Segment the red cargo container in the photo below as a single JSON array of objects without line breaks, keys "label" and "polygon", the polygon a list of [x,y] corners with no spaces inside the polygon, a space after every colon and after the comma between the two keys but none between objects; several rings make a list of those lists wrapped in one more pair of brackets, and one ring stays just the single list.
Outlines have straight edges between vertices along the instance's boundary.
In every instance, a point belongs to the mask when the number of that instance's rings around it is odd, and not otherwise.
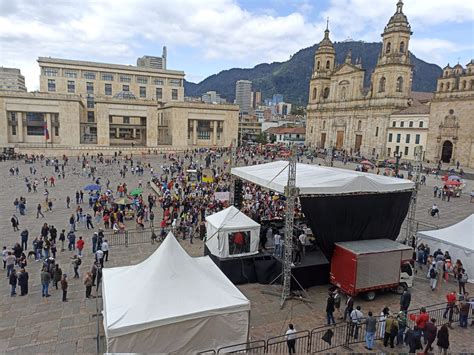
[{"label": "red cargo container", "polygon": [[376,240],[367,240],[335,243],[335,247],[331,261],[330,282],[341,289],[345,293],[355,296],[361,293],[366,293],[367,299],[371,300],[375,298],[375,290],[396,290],[399,292],[408,287],[412,287],[413,277],[413,271],[409,263],[412,257],[413,249],[410,247],[397,242],[386,239],[378,239]]}]

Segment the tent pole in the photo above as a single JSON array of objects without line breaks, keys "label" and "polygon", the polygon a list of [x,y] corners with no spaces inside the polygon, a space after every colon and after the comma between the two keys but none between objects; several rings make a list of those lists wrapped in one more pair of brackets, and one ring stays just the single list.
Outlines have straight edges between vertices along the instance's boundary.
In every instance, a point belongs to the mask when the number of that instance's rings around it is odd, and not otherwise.
[{"label": "tent pole", "polygon": [[412,194],[408,213],[407,218],[407,225],[404,244],[408,245],[410,243],[410,239],[414,237],[416,238],[417,229],[416,224],[416,216],[417,196],[419,188],[421,175],[422,155],[422,146],[416,146],[414,151],[415,157],[413,168],[413,181],[415,184]]}]

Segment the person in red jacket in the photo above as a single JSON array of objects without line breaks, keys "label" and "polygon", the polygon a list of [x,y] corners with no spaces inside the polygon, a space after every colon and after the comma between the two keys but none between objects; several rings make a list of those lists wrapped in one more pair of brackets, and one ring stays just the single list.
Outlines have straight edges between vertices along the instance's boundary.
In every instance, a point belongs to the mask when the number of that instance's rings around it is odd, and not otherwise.
[{"label": "person in red jacket", "polygon": [[78,256],[82,257],[82,251],[84,247],[85,242],[84,241],[82,238],[82,236],[79,236],[79,238],[77,242],[76,243],[76,247],[78,250]]},{"label": "person in red jacket", "polygon": [[448,312],[449,314],[448,322],[448,327],[452,329],[453,314],[457,299],[457,296],[455,291],[449,292],[446,296],[447,303],[446,308],[443,314],[443,318],[447,318]]},{"label": "person in red jacket", "polygon": [[420,310],[420,314],[416,317],[415,321],[416,325],[421,331],[423,333],[424,341],[425,345],[427,341],[427,335],[425,331],[425,327],[428,321],[429,321],[429,316],[427,312],[426,314],[426,310],[423,306]]}]

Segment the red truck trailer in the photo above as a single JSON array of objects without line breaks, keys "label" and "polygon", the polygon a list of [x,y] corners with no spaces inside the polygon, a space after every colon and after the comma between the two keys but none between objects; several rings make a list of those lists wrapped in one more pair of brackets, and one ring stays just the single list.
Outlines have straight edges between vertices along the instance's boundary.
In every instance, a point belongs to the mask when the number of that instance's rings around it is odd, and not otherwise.
[{"label": "red truck trailer", "polygon": [[387,290],[392,290],[402,294],[404,289],[412,287],[413,283],[414,273],[410,261],[413,255],[413,249],[406,245],[386,239],[377,239],[375,240],[366,240],[335,243],[335,248],[331,260],[330,282],[347,294],[354,296],[364,294],[367,300],[371,300],[375,299],[376,291]]}]

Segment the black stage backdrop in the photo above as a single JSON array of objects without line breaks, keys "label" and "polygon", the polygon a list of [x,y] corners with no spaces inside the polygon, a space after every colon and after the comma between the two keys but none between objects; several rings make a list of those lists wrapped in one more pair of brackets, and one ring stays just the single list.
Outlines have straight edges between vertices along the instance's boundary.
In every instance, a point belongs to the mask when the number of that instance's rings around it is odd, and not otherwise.
[{"label": "black stage backdrop", "polygon": [[333,196],[329,195],[319,196],[300,196],[302,210],[306,217],[321,249],[330,261],[335,242],[386,238],[392,240],[397,238],[402,224],[408,211],[412,191],[401,192],[357,195],[345,195]]}]

